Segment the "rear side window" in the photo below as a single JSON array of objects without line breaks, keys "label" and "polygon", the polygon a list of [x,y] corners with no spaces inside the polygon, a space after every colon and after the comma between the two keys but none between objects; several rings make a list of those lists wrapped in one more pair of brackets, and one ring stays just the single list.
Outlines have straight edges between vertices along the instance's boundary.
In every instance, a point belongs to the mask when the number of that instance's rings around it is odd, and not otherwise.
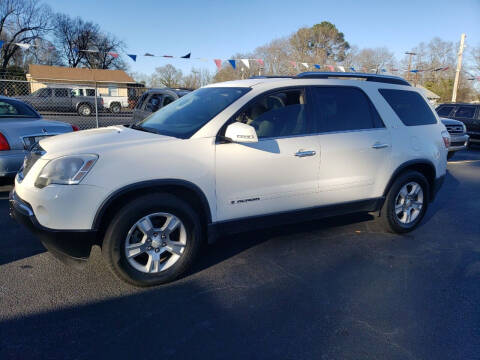
[{"label": "rear side window", "polygon": [[353,87],[312,87],[311,90],[314,113],[313,125],[315,133],[346,131],[358,130],[385,127],[380,117],[365,93],[360,89]]},{"label": "rear side window", "polygon": [[475,107],[471,106],[460,106],[456,112],[455,117],[467,118],[468,119],[473,119],[475,112]]},{"label": "rear side window", "polygon": [[438,115],[441,116],[449,116],[449,115],[454,108],[453,106],[441,106],[436,110]]},{"label": "rear side window", "polygon": [[0,118],[25,117],[37,118],[40,116],[36,112],[27,105],[21,102],[14,100],[6,99],[2,99],[0,102]]},{"label": "rear side window", "polygon": [[54,89],[54,96],[57,97],[68,97],[69,93],[68,89],[62,88],[57,88],[59,89]]},{"label": "rear side window", "polygon": [[379,91],[403,123],[407,126],[414,126],[434,124],[438,122],[437,121],[430,107],[426,102],[421,95],[416,92],[403,90],[383,89],[379,89]]}]

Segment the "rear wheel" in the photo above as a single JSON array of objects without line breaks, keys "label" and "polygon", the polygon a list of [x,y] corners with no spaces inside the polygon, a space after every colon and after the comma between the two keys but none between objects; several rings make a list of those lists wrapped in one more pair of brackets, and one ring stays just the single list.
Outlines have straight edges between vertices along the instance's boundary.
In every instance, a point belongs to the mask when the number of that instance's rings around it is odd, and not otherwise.
[{"label": "rear wheel", "polygon": [[82,116],[90,116],[92,113],[92,109],[90,105],[86,104],[81,104],[78,108],[78,114]]},{"label": "rear wheel", "polygon": [[426,212],[429,201],[429,185],[427,180],[424,175],[416,171],[407,171],[399,176],[392,185],[386,197],[385,202],[381,210],[378,221],[382,226],[384,230],[396,233],[403,233],[411,231],[418,226]]},{"label": "rear wheel", "polygon": [[121,109],[121,105],[118,103],[112,103],[110,106],[110,111],[113,113],[120,113]]},{"label": "rear wheel", "polygon": [[123,280],[137,286],[148,286],[166,283],[175,280],[189,269],[200,249],[202,241],[201,236],[201,226],[199,218],[189,205],[182,200],[169,194],[155,194],[147,196],[140,197],[122,208],[113,219],[107,230],[102,247],[102,252],[112,271]]}]

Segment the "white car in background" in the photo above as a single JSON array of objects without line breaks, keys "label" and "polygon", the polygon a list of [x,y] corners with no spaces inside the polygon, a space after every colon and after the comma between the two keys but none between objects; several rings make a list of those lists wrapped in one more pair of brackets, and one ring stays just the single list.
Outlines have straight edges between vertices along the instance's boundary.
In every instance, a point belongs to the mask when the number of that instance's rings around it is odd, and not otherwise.
[{"label": "white car in background", "polygon": [[[116,114],[121,112],[122,108],[126,108],[129,106],[128,101],[128,96],[112,96],[101,94],[100,95],[97,90],[97,96],[102,98],[104,103],[103,107],[111,112]],[[91,87],[75,87],[71,89],[76,96],[90,96],[95,97],[95,88]]]},{"label": "white car in background", "polygon": [[147,286],[173,281],[189,269],[203,244],[223,234],[266,226],[355,212],[376,212],[380,225],[388,231],[399,233],[409,232],[418,226],[441,185],[446,173],[449,135],[421,93],[402,78],[369,74],[329,73],[303,73],[291,78],[258,78],[213,84],[190,93],[154,113],[139,124],[88,130],[41,140],[27,158],[10,195],[11,216],[34,230],[48,249],[58,256],[78,262],[88,259],[92,243],[100,244],[106,262],[118,277],[137,286]]}]

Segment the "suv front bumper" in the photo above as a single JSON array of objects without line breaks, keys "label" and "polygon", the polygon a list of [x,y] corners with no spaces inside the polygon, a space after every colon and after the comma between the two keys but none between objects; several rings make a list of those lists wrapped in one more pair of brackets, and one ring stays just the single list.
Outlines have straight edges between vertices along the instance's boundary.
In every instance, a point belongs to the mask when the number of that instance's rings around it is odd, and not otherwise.
[{"label": "suv front bumper", "polygon": [[50,251],[53,255],[62,261],[72,265],[80,265],[88,259],[92,246],[96,240],[96,231],[90,230],[56,230],[47,228],[43,226],[38,222],[30,205],[18,196],[13,188],[9,195],[9,209],[10,215],[16,222],[27,227],[32,233],[38,237],[46,249]]},{"label": "suv front bumper", "polygon": [[457,135],[451,134],[450,137],[450,146],[448,149],[449,152],[454,152],[465,149],[468,145],[470,136],[466,134]]}]

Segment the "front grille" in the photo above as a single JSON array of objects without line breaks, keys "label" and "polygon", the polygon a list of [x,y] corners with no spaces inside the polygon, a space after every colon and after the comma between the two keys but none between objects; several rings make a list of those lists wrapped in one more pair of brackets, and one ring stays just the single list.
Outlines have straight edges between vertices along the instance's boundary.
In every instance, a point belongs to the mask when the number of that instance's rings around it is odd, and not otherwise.
[{"label": "front grille", "polygon": [[458,141],[454,142],[450,142],[452,143],[449,145],[454,146],[462,146],[466,143],[463,141]]},{"label": "front grille", "polygon": [[461,125],[446,125],[447,131],[451,134],[463,134],[463,126]]},{"label": "front grille", "polygon": [[19,172],[19,178],[22,179],[26,176],[38,159],[39,159],[46,153],[37,143],[37,145],[33,147],[31,151],[27,154],[24,160],[23,165]]}]

